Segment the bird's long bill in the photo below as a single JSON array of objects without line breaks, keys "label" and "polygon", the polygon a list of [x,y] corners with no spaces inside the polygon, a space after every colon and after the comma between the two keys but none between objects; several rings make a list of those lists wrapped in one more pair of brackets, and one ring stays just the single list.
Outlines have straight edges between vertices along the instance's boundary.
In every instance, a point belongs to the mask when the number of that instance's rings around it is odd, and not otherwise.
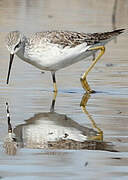
[{"label": "bird's long bill", "polygon": [[14,54],[10,54],[10,59],[8,72],[7,79],[7,85],[9,82],[9,80],[11,69],[14,56]]}]

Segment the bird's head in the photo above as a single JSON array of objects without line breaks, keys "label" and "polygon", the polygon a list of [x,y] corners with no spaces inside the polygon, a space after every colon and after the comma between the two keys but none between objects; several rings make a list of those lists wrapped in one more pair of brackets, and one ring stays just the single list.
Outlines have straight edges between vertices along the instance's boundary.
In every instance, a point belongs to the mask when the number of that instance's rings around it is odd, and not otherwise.
[{"label": "bird's head", "polygon": [[9,32],[6,38],[6,44],[8,51],[9,49],[10,54],[15,54],[19,51],[22,46],[23,42],[24,38],[23,40],[23,35],[18,31],[11,31],[13,32]]},{"label": "bird's head", "polygon": [[24,37],[19,31],[11,31],[13,32],[9,32],[6,38],[6,44],[8,51],[9,49],[10,55],[10,60],[7,79],[7,83],[8,85],[10,73],[13,60],[14,56],[14,54],[15,54],[21,49],[23,45]]}]

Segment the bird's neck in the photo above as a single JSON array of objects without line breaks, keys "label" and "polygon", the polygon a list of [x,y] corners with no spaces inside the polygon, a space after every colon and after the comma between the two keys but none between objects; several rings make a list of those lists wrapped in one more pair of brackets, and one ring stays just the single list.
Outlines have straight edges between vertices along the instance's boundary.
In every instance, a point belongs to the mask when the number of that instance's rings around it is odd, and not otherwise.
[{"label": "bird's neck", "polygon": [[25,45],[25,41],[23,41],[22,44],[21,48],[19,50],[16,54],[18,57],[24,60],[24,55]]}]

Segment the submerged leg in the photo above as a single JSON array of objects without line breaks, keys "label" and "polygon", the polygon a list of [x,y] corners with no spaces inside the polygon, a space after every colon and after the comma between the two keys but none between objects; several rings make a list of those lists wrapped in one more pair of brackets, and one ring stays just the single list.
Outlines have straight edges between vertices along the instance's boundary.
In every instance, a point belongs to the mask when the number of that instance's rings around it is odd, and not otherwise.
[{"label": "submerged leg", "polygon": [[105,47],[103,46],[99,46],[97,47],[91,48],[88,50],[100,50],[101,51],[97,57],[96,57],[94,61],[93,59],[93,63],[91,65],[83,75],[80,80],[83,88],[89,93],[94,93],[95,91],[91,89],[86,79],[86,78],[88,74],[94,66],[96,63],[104,53],[105,51]]},{"label": "submerged leg", "polygon": [[56,79],[55,76],[55,72],[51,72],[52,74],[53,83],[54,91],[55,92],[57,93],[58,89],[57,91]]}]

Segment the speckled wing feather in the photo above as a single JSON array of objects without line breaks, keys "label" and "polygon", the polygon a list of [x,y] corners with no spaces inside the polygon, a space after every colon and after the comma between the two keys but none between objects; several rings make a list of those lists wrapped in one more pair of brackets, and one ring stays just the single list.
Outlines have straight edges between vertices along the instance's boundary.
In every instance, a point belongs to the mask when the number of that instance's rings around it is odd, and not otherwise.
[{"label": "speckled wing feather", "polygon": [[122,33],[124,33],[122,32],[126,29],[120,29],[116,30],[110,32],[98,33],[87,34],[87,39],[84,40],[86,41],[88,45],[91,45],[102,42],[102,41],[106,41],[110,39],[110,40],[115,37]]},{"label": "speckled wing feather", "polygon": [[31,44],[34,44],[35,42],[36,41],[41,42],[42,40],[42,43],[47,42],[60,45],[61,46],[65,47],[67,46],[74,47],[78,45],[86,42],[88,46],[89,45],[94,45],[103,41],[106,41],[110,39],[110,40],[116,36],[122,33],[124,29],[120,29],[115,31],[100,33],[83,33],[79,32],[65,31],[52,31],[38,32],[34,34],[34,35],[30,37]]}]

